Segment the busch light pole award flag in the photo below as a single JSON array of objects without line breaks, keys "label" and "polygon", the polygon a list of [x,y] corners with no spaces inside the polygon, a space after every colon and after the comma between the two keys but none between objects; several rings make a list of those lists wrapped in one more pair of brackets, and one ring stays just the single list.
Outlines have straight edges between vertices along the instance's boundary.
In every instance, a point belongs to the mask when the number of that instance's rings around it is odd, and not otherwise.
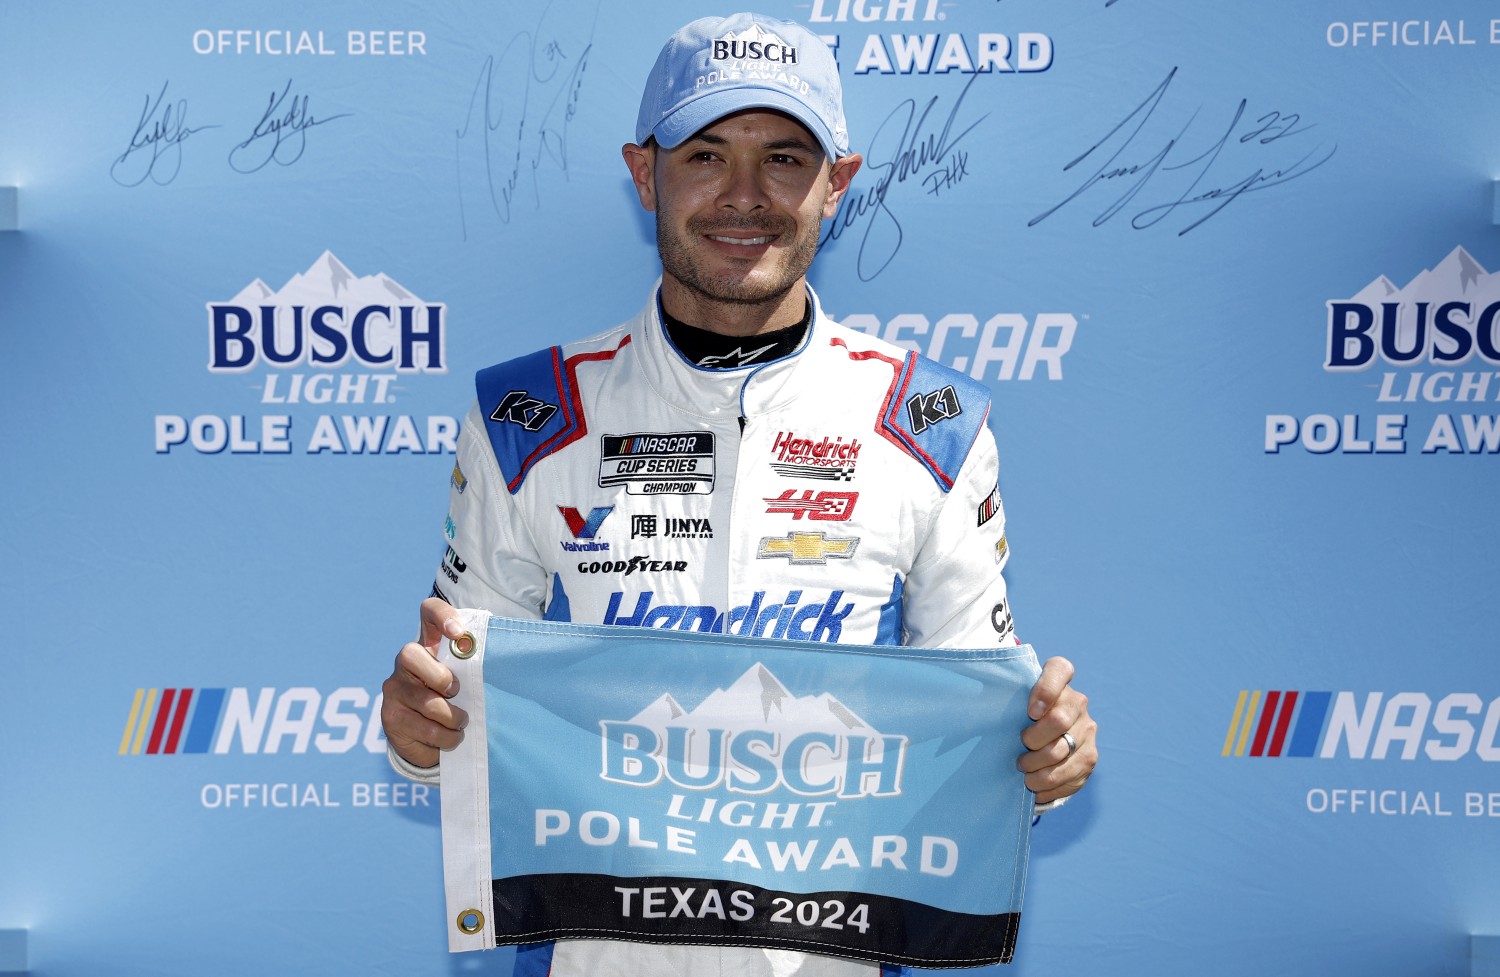
[{"label": "busch light pole award flag", "polygon": [[440,650],[462,685],[456,702],[470,712],[469,734],[442,762],[441,808],[450,950],[468,950],[573,937],[790,948],[856,959],[929,967],[977,966],[1011,959],[1021,911],[1033,802],[1016,767],[1028,693],[1040,671],[1030,646],[973,650],[846,646],[817,648],[786,641],[510,620],[465,610],[468,635]]}]

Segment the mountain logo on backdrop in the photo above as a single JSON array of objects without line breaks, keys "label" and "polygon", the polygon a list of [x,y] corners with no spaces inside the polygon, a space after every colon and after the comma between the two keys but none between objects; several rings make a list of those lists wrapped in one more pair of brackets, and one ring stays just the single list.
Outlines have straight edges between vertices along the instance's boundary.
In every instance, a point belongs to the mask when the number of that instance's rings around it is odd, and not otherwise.
[{"label": "mountain logo on backdrop", "polygon": [[[249,388],[258,395],[259,411],[236,408],[208,414],[162,413],[155,416],[155,453],[246,454],[424,454],[456,451],[457,419],[444,415],[420,416],[394,412],[390,407],[421,376],[446,373],[447,305],[424,300],[386,274],[358,275],[327,250],[304,271],[294,274],[275,290],[258,276],[227,300],[206,302],[208,373],[219,376],[255,377]],[[317,413],[337,407],[348,412]]]},{"label": "mountain logo on backdrop", "polygon": [[[1446,369],[1461,366],[1500,368],[1500,273],[1491,274],[1462,247],[1457,247],[1432,269],[1425,269],[1399,288],[1386,275],[1380,275],[1349,299],[1328,301],[1328,340],[1324,369],[1331,372],[1362,371],[1378,364],[1396,368],[1428,367]],[[1382,393],[1396,392],[1391,383],[1384,383]],[[1488,393],[1489,379],[1481,381]]]},{"label": "mountain logo on backdrop", "polygon": [[[1461,245],[1432,267],[1421,270],[1401,285],[1382,273],[1347,298],[1327,300],[1321,364],[1326,373],[1343,378],[1360,403],[1335,403],[1320,413],[1267,413],[1264,441],[1265,454],[1300,451],[1316,455],[1377,454],[1471,455],[1500,453],[1500,273],[1491,273]],[[1360,408],[1373,401],[1375,409],[1361,413]]]},{"label": "mountain logo on backdrop", "polygon": [[304,272],[295,275],[274,292],[258,277],[227,302],[209,302],[209,372],[243,372],[260,365],[286,370],[304,366],[329,369],[352,365],[379,371],[445,373],[445,305],[425,303],[385,274],[357,276],[327,250]]}]

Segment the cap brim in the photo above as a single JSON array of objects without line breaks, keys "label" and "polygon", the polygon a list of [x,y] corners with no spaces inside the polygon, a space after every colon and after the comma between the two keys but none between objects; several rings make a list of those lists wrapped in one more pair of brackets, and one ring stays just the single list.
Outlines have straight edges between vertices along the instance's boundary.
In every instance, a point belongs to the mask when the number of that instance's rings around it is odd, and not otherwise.
[{"label": "cap brim", "polygon": [[847,150],[841,152],[828,128],[811,108],[796,98],[775,89],[737,87],[732,89],[706,93],[686,103],[662,119],[651,133],[664,148],[674,148],[720,119],[740,111],[759,108],[779,111],[794,118],[812,133],[831,161],[847,154]]}]

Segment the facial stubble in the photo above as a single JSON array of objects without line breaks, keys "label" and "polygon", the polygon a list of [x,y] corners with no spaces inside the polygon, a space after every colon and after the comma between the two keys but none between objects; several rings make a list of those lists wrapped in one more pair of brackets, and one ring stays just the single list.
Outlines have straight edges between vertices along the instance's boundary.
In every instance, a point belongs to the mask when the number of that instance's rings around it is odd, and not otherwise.
[{"label": "facial stubble", "polygon": [[[821,230],[821,222],[811,222],[804,233],[783,251],[780,274],[771,280],[760,283],[735,275],[712,275],[695,260],[693,246],[670,227],[659,209],[656,215],[657,244],[664,271],[687,288],[712,301],[734,304],[754,305],[781,300],[806,274],[816,254]],[[751,231],[757,234],[775,234],[782,240],[796,231],[795,221],[770,214],[750,217],[736,216],[714,218],[694,217],[687,221],[687,234],[694,239],[704,235]],[[773,244],[771,254],[778,246]]]}]

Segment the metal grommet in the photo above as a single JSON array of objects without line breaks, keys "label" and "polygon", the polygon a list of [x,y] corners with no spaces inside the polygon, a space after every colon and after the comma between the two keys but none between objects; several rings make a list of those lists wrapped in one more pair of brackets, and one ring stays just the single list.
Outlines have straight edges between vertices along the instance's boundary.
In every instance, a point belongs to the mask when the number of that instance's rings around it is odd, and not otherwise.
[{"label": "metal grommet", "polygon": [[456,638],[450,639],[450,647],[455,658],[470,659],[476,652],[476,639],[472,633],[467,631]]},{"label": "metal grommet", "polygon": [[483,913],[476,909],[467,909],[460,912],[456,920],[457,928],[466,935],[473,935],[480,932],[484,928],[485,922]]}]

